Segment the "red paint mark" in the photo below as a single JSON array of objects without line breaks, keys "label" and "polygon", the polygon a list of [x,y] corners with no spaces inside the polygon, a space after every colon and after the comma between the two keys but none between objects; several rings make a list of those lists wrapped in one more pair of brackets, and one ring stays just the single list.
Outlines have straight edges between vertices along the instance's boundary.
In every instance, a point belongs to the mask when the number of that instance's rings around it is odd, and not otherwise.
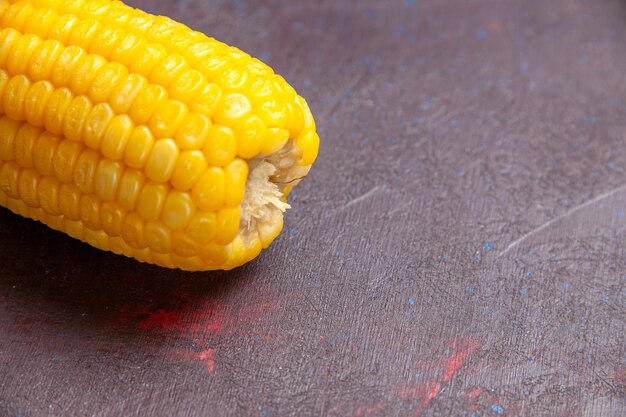
[{"label": "red paint mark", "polygon": [[445,367],[445,373],[443,377],[443,382],[449,382],[456,372],[460,370],[469,355],[478,349],[479,345],[477,342],[471,339],[466,339],[459,343],[455,342],[452,350],[451,348],[450,357],[446,360]]},{"label": "red paint mark", "polygon": [[198,356],[201,361],[206,361],[206,364],[208,372],[211,373],[214,371],[215,364],[214,355],[215,351],[211,348],[210,348],[200,352],[199,356]]},{"label": "red paint mark", "polygon": [[151,313],[144,319],[137,323],[138,328],[149,330],[180,330],[179,325],[181,319],[179,313],[174,311],[168,311],[160,309]]},{"label": "red paint mark", "polygon": [[375,412],[384,410],[386,406],[385,403],[381,401],[378,401],[372,405],[369,405],[361,406],[354,410],[352,414],[353,417],[360,417],[365,416],[371,414]]},{"label": "red paint mark", "polygon": [[481,387],[475,387],[471,389],[468,389],[466,393],[468,401],[467,404],[466,408],[470,411],[475,411],[479,408],[476,402],[484,393],[485,389]]},{"label": "red paint mark", "polygon": [[428,380],[424,383],[417,381],[407,388],[398,389],[397,394],[400,399],[405,400],[421,399],[421,403],[416,409],[414,415],[419,416],[428,408],[432,401],[441,391],[443,385],[449,383],[455,374],[459,372],[470,355],[480,347],[480,343],[468,336],[463,337],[455,340],[449,350],[449,355],[441,358],[437,361],[419,361],[417,364],[419,370],[428,372],[434,369],[436,370],[433,378]]}]

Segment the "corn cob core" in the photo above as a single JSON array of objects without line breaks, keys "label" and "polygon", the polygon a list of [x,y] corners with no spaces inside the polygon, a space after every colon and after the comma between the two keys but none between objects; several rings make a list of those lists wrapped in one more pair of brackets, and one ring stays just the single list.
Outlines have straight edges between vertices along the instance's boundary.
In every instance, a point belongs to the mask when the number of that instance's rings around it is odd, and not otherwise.
[{"label": "corn cob core", "polygon": [[319,144],[315,123],[305,101],[279,76],[259,60],[167,18],[152,15],[111,0],[0,0],[0,204],[16,213],[37,220],[96,247],[166,267],[190,270],[230,269],[251,260],[273,241],[281,230],[288,192],[307,174],[316,157]]}]

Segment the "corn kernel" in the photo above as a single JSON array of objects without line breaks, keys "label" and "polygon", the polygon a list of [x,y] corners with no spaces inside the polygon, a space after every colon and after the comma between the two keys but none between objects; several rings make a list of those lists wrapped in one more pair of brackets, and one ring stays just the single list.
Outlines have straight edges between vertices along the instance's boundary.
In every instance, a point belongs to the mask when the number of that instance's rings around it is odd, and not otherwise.
[{"label": "corn kernel", "polygon": [[117,193],[117,189],[124,169],[123,164],[117,161],[113,161],[105,159],[101,159],[97,166],[94,181],[94,191],[97,196],[104,201],[111,201],[115,200]]},{"label": "corn kernel", "polygon": [[71,221],[75,221],[79,220],[78,207],[81,194],[77,187],[72,184],[61,184],[59,192],[59,209],[62,215],[67,219]]},{"label": "corn kernel", "polygon": [[100,150],[102,140],[106,128],[114,117],[114,113],[109,104],[107,103],[101,103],[94,106],[87,116],[83,126],[83,136],[85,145],[93,149]]},{"label": "corn kernel", "polygon": [[188,101],[197,95],[200,94],[207,84],[206,80],[200,71],[191,68],[179,76],[169,87],[169,94],[175,99],[183,101]]},{"label": "corn kernel", "polygon": [[202,149],[207,140],[211,125],[210,119],[206,116],[195,113],[190,113],[185,116],[176,134],[175,139],[178,146],[182,149]]},{"label": "corn kernel", "polygon": [[83,147],[81,144],[63,139],[59,144],[53,158],[53,168],[55,175],[61,182],[66,183],[72,182],[73,172],[76,163]]},{"label": "corn kernel", "polygon": [[188,111],[186,106],[181,102],[174,100],[167,100],[155,110],[151,117],[149,125],[156,138],[168,138],[173,137],[176,131],[186,116]]},{"label": "corn kernel", "polygon": [[119,114],[128,113],[133,102],[139,92],[147,86],[147,80],[139,74],[134,73],[129,75],[126,79],[115,86],[111,92],[110,103],[114,111]]},{"label": "corn kernel", "polygon": [[208,117],[212,117],[220,101],[222,94],[220,87],[211,83],[206,85],[200,94],[191,99],[189,106],[190,111],[205,115]]},{"label": "corn kernel", "polygon": [[114,26],[99,26],[86,49],[91,53],[99,55],[107,59],[109,59],[114,48],[123,40],[126,35],[126,33]]},{"label": "corn kernel", "polygon": [[159,218],[169,189],[168,185],[149,182],[144,185],[139,194],[136,206],[136,211],[147,221],[154,221]]},{"label": "corn kernel", "polygon": [[147,244],[144,231],[144,221],[138,213],[129,213],[124,220],[121,235],[124,241],[133,248],[139,249],[143,249],[147,247]]},{"label": "corn kernel", "polygon": [[161,139],[156,141],[148,158],[146,163],[145,170],[146,176],[150,179],[157,182],[164,182],[169,180],[174,170],[179,153],[179,150],[175,142],[171,139]]},{"label": "corn kernel", "polygon": [[130,136],[126,147],[124,160],[127,165],[134,168],[142,169],[151,153],[155,141],[153,136],[149,129],[145,126],[138,126],[133,129]]},{"label": "corn kernel", "polygon": [[237,142],[233,130],[228,127],[220,125],[212,125],[209,130],[207,141],[203,150],[207,160],[210,165],[219,166],[224,166],[233,160],[237,153]]},{"label": "corn kernel", "polygon": [[86,59],[87,55],[84,50],[77,46],[69,46],[64,49],[54,65],[52,70],[51,79],[52,83],[57,87],[64,87],[69,86],[73,75],[75,73],[75,69],[82,65],[82,64]]},{"label": "corn kernel", "polygon": [[251,104],[247,97],[238,93],[232,93],[223,95],[217,109],[214,114],[214,119],[216,123],[228,126],[233,126],[251,112]]},{"label": "corn kernel", "polygon": [[220,168],[216,167],[209,167],[200,179],[192,189],[192,197],[200,209],[209,211],[219,209],[223,204],[225,193],[225,183],[226,183],[224,171]]},{"label": "corn kernel", "polygon": [[21,123],[5,116],[0,116],[0,160],[6,161],[10,161],[14,159],[14,141],[18,131],[21,127]]},{"label": "corn kernel", "polygon": [[91,194],[94,190],[94,179],[96,174],[96,170],[101,157],[98,152],[88,148],[84,148],[76,162],[73,174],[73,181],[80,191],[86,194]]},{"label": "corn kernel", "polygon": [[18,182],[18,178],[20,170],[19,166],[13,161],[3,163],[0,169],[0,190],[6,194],[10,197],[15,199],[19,198]]},{"label": "corn kernel", "polygon": [[29,62],[35,50],[43,43],[42,39],[34,35],[27,34],[20,37],[18,41],[15,44],[10,54],[5,67],[10,74],[25,74],[27,71]]},{"label": "corn kernel", "polygon": [[35,169],[22,169],[18,178],[18,187],[19,197],[27,206],[35,208],[39,207],[38,188],[38,183],[41,176]]},{"label": "corn kernel", "polygon": [[155,110],[160,106],[167,96],[167,92],[163,87],[156,85],[148,85],[139,91],[131,105],[129,114],[136,124],[143,124],[147,123]]},{"label": "corn kernel", "polygon": [[180,230],[185,228],[191,219],[196,209],[195,204],[188,193],[177,191],[171,191],[166,198],[161,216],[162,221],[172,230]]},{"label": "corn kernel", "polygon": [[191,189],[200,178],[208,166],[204,154],[200,151],[191,150],[193,151],[183,151],[178,158],[170,182],[174,188],[185,191]]},{"label": "corn kernel", "polygon": [[29,78],[34,81],[47,80],[51,78],[53,68],[56,61],[59,58],[63,51],[63,46],[60,42],[50,39],[49,39],[42,42],[33,53],[27,66]]},{"label": "corn kernel", "polygon": [[70,79],[71,90],[77,95],[83,94],[87,94],[91,85],[99,70],[106,65],[106,60],[99,55],[89,54],[77,64]]},{"label": "corn kernel", "polygon": [[100,24],[94,20],[88,19],[86,20],[80,20],[74,24],[67,38],[68,39],[62,42],[69,45],[75,45],[80,47],[88,51],[89,44],[100,28]]},{"label": "corn kernel", "polygon": [[302,156],[299,162],[300,165],[309,165],[313,163],[317,156],[319,144],[319,137],[315,131],[309,131],[304,134],[300,136],[296,140],[296,145],[302,152]]},{"label": "corn kernel", "polygon": [[109,124],[104,134],[102,142],[102,154],[109,159],[118,160],[123,158],[129,138],[134,127],[130,117],[126,115],[118,115],[113,118]]},{"label": "corn kernel", "polygon": [[11,78],[10,78],[5,87],[2,98],[2,109],[5,114],[12,119],[20,121],[25,120],[24,104],[27,93],[31,86],[29,79],[23,75],[17,75]]},{"label": "corn kernel", "polygon": [[243,159],[236,159],[225,167],[224,171],[225,173],[225,186],[226,190],[224,202],[226,205],[232,207],[239,206],[243,200],[248,173],[248,165]]},{"label": "corn kernel", "polygon": [[57,136],[44,131],[37,138],[34,144],[33,151],[33,163],[35,168],[44,176],[53,176],[54,172],[53,163],[54,157],[61,139]]},{"label": "corn kernel", "polygon": [[44,212],[54,216],[57,216],[61,214],[59,206],[59,190],[61,185],[57,179],[52,177],[43,177],[41,180],[37,189],[38,193],[38,198],[40,205]]},{"label": "corn kernel", "polygon": [[205,244],[211,242],[217,229],[217,217],[215,212],[196,211],[196,212],[192,217],[186,231],[194,240],[201,244]]},{"label": "corn kernel", "polygon": [[170,253],[171,245],[171,232],[162,222],[146,222],[144,230],[147,246],[154,252],[164,254]]},{"label": "corn kernel", "polygon": [[171,234],[171,245],[173,253],[183,257],[191,257],[195,256],[198,252],[199,246],[198,242],[191,237],[185,232],[180,231],[176,231]]},{"label": "corn kernel", "polygon": [[40,8],[35,10],[33,14],[28,18],[24,24],[23,33],[31,33],[43,39],[47,39],[49,29],[52,25],[60,16],[53,10],[49,9],[42,9]]},{"label": "corn kernel", "polygon": [[30,88],[25,98],[24,108],[26,121],[31,124],[37,126],[44,126],[44,117],[49,99],[54,91],[54,87],[50,81],[36,81]]},{"label": "corn kernel", "polygon": [[104,102],[109,100],[115,87],[122,82],[125,81],[128,76],[128,71],[125,67],[118,63],[113,63],[104,64],[97,72],[89,85],[88,94],[91,99],[96,103]]},{"label": "corn kernel", "polygon": [[33,166],[33,151],[36,140],[43,131],[39,128],[26,123],[21,126],[16,135],[13,144],[13,152],[16,162],[23,168],[29,168]]},{"label": "corn kernel", "polygon": [[163,85],[161,86],[167,87],[176,79],[186,71],[188,70],[188,66],[183,57],[176,54],[170,54],[172,55],[167,55],[156,64],[147,78],[154,84]]},{"label": "corn kernel", "polygon": [[219,244],[226,244],[230,242],[234,239],[238,232],[240,224],[240,207],[230,208],[223,208],[217,212],[216,232],[214,241]]},{"label": "corn kernel", "polygon": [[100,206],[101,204],[98,198],[97,199],[94,195],[84,194],[80,197],[79,204],[79,217],[83,224],[90,229],[94,230],[98,230],[101,228],[100,221]]},{"label": "corn kernel", "polygon": [[114,237],[121,236],[124,224],[124,221],[127,213],[121,205],[115,202],[105,202],[101,205],[100,212],[100,223],[103,231],[108,235]]},{"label": "corn kernel", "polygon": [[72,99],[64,114],[62,125],[63,135],[69,139],[78,142],[82,142],[83,138],[83,133],[84,123],[93,108],[91,101],[85,96],[79,96]]},{"label": "corn kernel", "polygon": [[61,88],[52,92],[47,102],[43,120],[46,130],[55,134],[63,134],[63,129],[64,115],[73,98],[72,93],[66,88]]},{"label": "corn kernel", "polygon": [[250,115],[238,123],[233,129],[237,140],[237,153],[240,157],[248,159],[257,156],[260,152],[267,138],[268,134],[267,129],[261,119],[255,115]]},{"label": "corn kernel", "polygon": [[167,55],[167,51],[163,46],[155,44],[146,44],[136,52],[137,54],[134,59],[130,62],[129,66],[131,72],[145,75],[149,74],[159,61]]},{"label": "corn kernel", "polygon": [[126,169],[122,175],[118,188],[117,200],[121,206],[130,211],[134,210],[139,194],[145,183],[146,179],[144,174],[139,171],[131,169]]}]

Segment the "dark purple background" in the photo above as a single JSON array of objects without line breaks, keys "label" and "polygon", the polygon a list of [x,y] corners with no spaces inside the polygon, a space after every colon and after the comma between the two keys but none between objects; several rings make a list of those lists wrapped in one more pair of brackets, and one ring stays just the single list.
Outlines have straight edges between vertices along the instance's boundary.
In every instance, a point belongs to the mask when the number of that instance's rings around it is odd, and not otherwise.
[{"label": "dark purple background", "polygon": [[626,414],[625,308],[626,284],[626,2],[618,0],[380,0],[136,1],[131,4],[177,19],[263,59],[286,77],[312,107],[322,141],[319,158],[309,176],[294,192],[281,237],[255,261],[232,272],[190,273],[161,269],[97,250],[0,209],[0,416],[407,416],[622,416]]}]

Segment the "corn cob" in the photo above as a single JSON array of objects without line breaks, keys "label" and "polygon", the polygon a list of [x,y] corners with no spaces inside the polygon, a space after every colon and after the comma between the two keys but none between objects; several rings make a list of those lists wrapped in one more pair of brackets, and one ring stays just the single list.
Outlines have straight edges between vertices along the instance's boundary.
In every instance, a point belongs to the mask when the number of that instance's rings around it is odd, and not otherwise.
[{"label": "corn cob", "polygon": [[17,214],[37,220],[93,246],[164,267],[192,270],[232,269],[254,258],[281,233],[288,192],[307,174],[316,157],[319,144],[315,124],[306,102],[278,75],[259,60],[167,18],[152,15],[111,0],[0,0],[0,204]]}]

